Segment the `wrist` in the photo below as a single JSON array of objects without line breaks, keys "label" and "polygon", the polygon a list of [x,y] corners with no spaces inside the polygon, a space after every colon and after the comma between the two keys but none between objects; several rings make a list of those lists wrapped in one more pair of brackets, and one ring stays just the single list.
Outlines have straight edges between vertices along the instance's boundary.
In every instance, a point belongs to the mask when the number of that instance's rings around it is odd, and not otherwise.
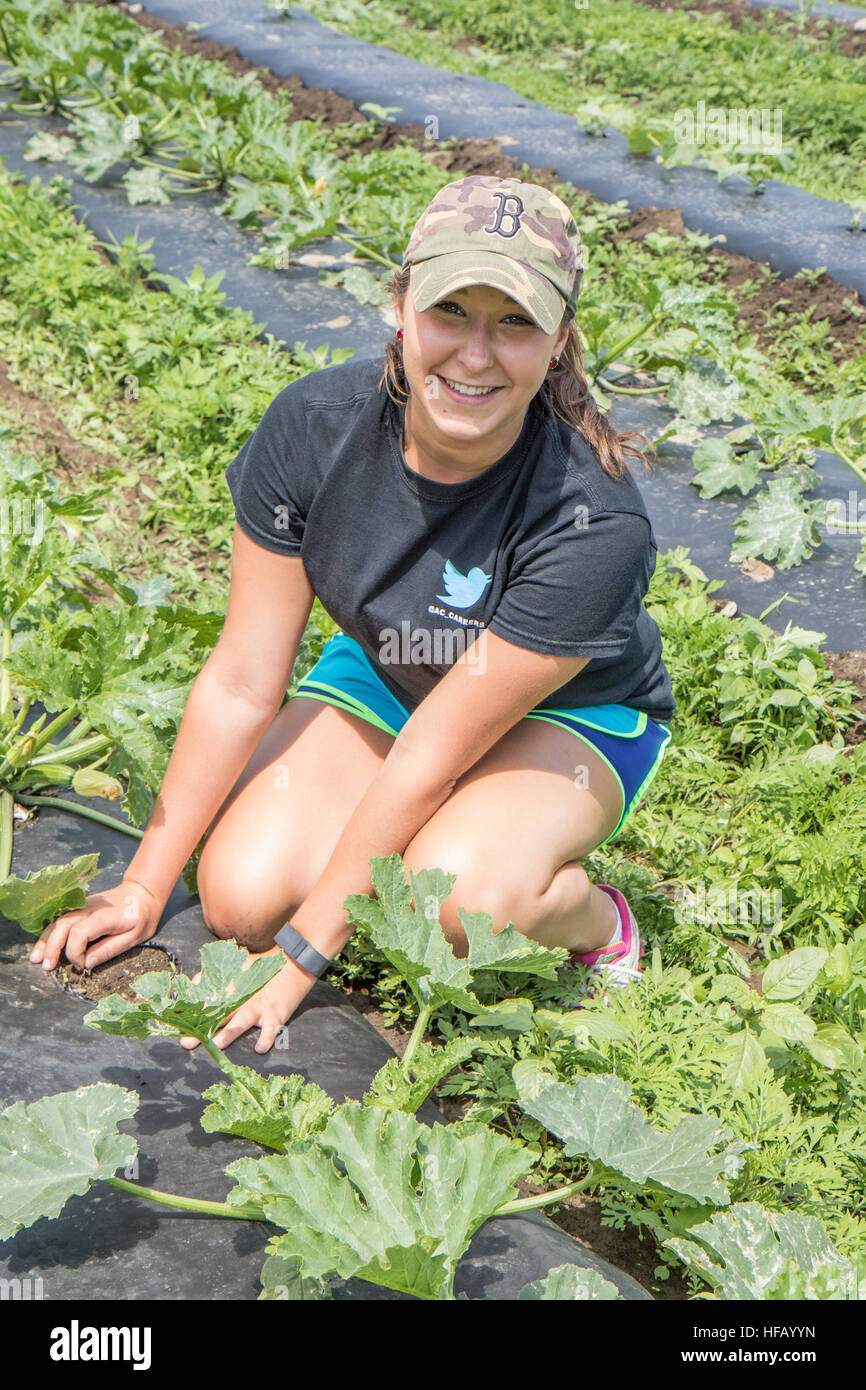
[{"label": "wrist", "polygon": [[131,882],[142,888],[157,905],[164,906],[164,900],[159,897],[148,885],[141,880],[126,872],[123,877],[123,882]]},{"label": "wrist", "polygon": [[342,920],[329,920],[331,915],[317,910],[311,911],[306,903],[288,919],[284,925],[290,925],[317,951],[333,960],[343,949],[354,933],[355,927],[346,922],[345,914],[341,914]]}]

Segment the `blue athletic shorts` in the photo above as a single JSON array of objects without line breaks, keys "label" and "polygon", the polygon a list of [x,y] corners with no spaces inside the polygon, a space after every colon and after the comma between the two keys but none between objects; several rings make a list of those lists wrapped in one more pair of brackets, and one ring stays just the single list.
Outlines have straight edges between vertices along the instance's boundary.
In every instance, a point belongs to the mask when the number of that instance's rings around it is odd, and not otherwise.
[{"label": "blue athletic shorts", "polygon": [[[573,709],[534,709],[523,717],[542,720],[563,727],[591,746],[613,772],[622,790],[623,809],[618,823],[602,844],[606,844],[621,830],[655,776],[671,738],[669,726],[625,705],[606,704]],[[410,717],[408,712],[383,683],[360,645],[342,632],[332,637],[325,645],[318,661],[289,698],[300,696],[319,700],[354,714],[395,737]]]}]

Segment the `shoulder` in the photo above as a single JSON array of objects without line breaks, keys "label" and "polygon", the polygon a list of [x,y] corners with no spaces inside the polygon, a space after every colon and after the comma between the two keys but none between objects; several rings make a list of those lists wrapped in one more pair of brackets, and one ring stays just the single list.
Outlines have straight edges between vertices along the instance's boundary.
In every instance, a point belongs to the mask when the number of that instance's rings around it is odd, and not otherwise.
[{"label": "shoulder", "polygon": [[349,406],[375,393],[384,365],[381,359],[352,359],[307,373],[288,384],[274,398],[269,409],[274,408],[280,413],[336,406]]},{"label": "shoulder", "polygon": [[588,521],[595,521],[606,518],[618,528],[656,546],[650,518],[643,495],[630,470],[616,478],[605,470],[598,455],[582,433],[554,414],[548,402],[541,407],[549,446],[545,451],[550,465],[560,476],[564,496],[574,503],[583,505]]}]

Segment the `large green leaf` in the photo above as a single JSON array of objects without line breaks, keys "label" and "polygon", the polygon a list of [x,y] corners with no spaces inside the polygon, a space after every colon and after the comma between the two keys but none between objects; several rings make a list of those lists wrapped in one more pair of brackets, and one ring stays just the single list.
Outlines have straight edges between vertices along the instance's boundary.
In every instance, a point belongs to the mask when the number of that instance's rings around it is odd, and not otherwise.
[{"label": "large green leaf", "polygon": [[690,480],[704,499],[714,497],[725,491],[738,491],[744,495],[757,485],[759,465],[762,456],[760,451],[753,451],[737,457],[728,441],[721,439],[713,438],[704,440],[695,450],[692,459],[696,472]]},{"label": "large green leaf", "polygon": [[470,989],[473,970],[488,969],[515,971],[553,980],[559,967],[569,954],[558,948],[550,950],[522,935],[509,925],[494,934],[490,914],[457,912],[469,942],[469,956],[458,960],[444,935],[439,921],[441,905],[449,894],[457,877],[437,868],[408,873],[411,884],[406,882],[406,869],[398,853],[370,860],[371,879],[377,898],[359,894],[349,895],[343,904],[353,924],[365,926],[375,944],[405,978],[420,1004],[453,1004],[471,1015],[484,1009]]},{"label": "large green leaf", "polygon": [[605,1279],[598,1271],[573,1264],[564,1264],[553,1269],[543,1278],[529,1282],[521,1288],[518,1294],[518,1300],[553,1300],[564,1301],[587,1300],[618,1300],[623,1301],[624,1297],[612,1282]]},{"label": "large green leaf", "polygon": [[800,998],[809,988],[818,976],[829,956],[827,949],[815,947],[801,947],[771,961],[764,971],[761,982],[761,994],[765,1001],[774,1003],[789,1002]]},{"label": "large green leaf", "polygon": [[856,1271],[853,1266],[832,1244],[823,1225],[817,1218],[793,1212],[773,1212],[754,1202],[734,1204],[727,1212],[714,1214],[711,1220],[690,1228],[688,1238],[673,1237],[662,1242],[713,1287],[721,1298],[735,1300],[763,1300],[778,1282],[790,1274],[789,1262],[793,1261],[803,1276],[806,1291],[801,1297],[817,1297],[809,1287],[818,1277],[826,1289],[829,1277],[830,1291],[823,1296],[845,1300],[858,1298]]},{"label": "large green leaf", "polygon": [[479,1226],[503,1203],[516,1195],[513,1183],[531,1169],[534,1159],[524,1147],[477,1124],[427,1127],[403,1112],[349,1102],[339,1108],[314,1140],[290,1144],[285,1154],[257,1160],[239,1159],[226,1169],[239,1183],[227,1199],[233,1204],[259,1203],[267,1218],[286,1232],[273,1243],[277,1254],[299,1260],[306,1278],[359,1277],[430,1300],[449,1296],[456,1263]]},{"label": "large green leaf", "polygon": [[674,425],[678,431],[685,431],[717,421],[732,420],[740,392],[739,383],[715,361],[699,354],[693,354],[682,369],[674,373],[667,395],[667,405],[677,413]]},{"label": "large green leaf", "polygon": [[272,1149],[283,1150],[292,1141],[305,1139],[321,1130],[335,1103],[320,1087],[297,1074],[271,1074],[263,1076],[251,1068],[234,1064],[226,1058],[224,1064],[233,1084],[216,1083],[203,1093],[203,1099],[210,1102],[200,1121],[204,1131],[226,1133],[250,1139]]},{"label": "large green leaf", "polygon": [[138,1150],[135,1137],[117,1132],[117,1125],[137,1112],[139,1096],[114,1084],[99,1083],[25,1104],[19,1100],[0,1114],[0,1239],[6,1239],[43,1217],[55,1218],[71,1196],[85,1193],[92,1182],[114,1176],[118,1169],[131,1164]]},{"label": "large green leaf", "polygon": [[730,1133],[712,1116],[686,1116],[668,1133],[657,1132],[631,1100],[632,1087],[614,1075],[587,1075],[570,1084],[552,1078],[543,1065],[535,1061],[515,1062],[512,1075],[521,1107],[563,1141],[567,1156],[586,1156],[638,1184],[650,1182],[698,1201],[726,1205],[730,1198],[721,1177],[733,1177],[743,1165],[742,1150],[751,1146],[735,1141],[713,1156],[708,1153],[730,1138]]},{"label": "large green leaf", "polygon": [[98,853],[77,856],[68,864],[47,866],[22,878],[12,875],[0,881],[0,914],[17,923],[26,933],[37,934],[64,913],[84,906],[87,895],[85,891],[98,869]]},{"label": "large green leaf", "polygon": [[155,1033],[188,1035],[209,1041],[226,1018],[262,988],[282,967],[282,957],[273,956],[258,958],[245,970],[244,963],[252,958],[246,950],[227,940],[207,944],[201,948],[201,980],[194,984],[186,975],[154,972],[140,976],[132,986],[140,1002],[130,1002],[117,995],[105,996],[83,1021],[88,1025],[109,1034],[144,1039]]},{"label": "large green leaf", "polygon": [[734,523],[736,538],[730,553],[730,562],[737,563],[748,557],[758,556],[770,561],[782,570],[801,564],[822,541],[818,528],[836,514],[836,503],[822,499],[806,500],[803,495],[802,482],[793,475],[772,478],[765,487],[741,513]]}]

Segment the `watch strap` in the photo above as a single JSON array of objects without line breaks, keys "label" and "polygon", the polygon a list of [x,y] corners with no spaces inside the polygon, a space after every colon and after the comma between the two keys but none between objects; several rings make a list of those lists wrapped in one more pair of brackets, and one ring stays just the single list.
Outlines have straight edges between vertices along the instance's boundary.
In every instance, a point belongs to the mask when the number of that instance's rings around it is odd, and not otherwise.
[{"label": "watch strap", "polygon": [[331,963],[331,959],[314,948],[290,923],[286,923],[275,935],[275,944],[281,947],[286,955],[304,969],[319,978]]}]

